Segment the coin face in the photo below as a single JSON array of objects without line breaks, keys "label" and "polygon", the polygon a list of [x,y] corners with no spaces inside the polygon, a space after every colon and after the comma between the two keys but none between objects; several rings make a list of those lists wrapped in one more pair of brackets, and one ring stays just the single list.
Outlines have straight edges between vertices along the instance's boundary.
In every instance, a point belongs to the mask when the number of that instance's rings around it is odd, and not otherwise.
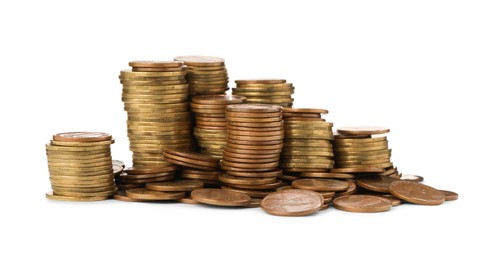
[{"label": "coin face", "polygon": [[64,133],[59,133],[54,135],[53,138],[54,141],[76,142],[87,142],[104,141],[111,140],[112,136],[111,135],[107,133],[97,132],[66,132]]},{"label": "coin face", "polygon": [[322,207],[323,203],[323,197],[318,193],[313,191],[296,189],[286,189],[284,190],[277,191],[266,196],[261,202],[261,208],[266,212],[273,215],[282,216],[303,216],[312,214],[318,211]]},{"label": "coin face", "polygon": [[389,192],[396,197],[411,203],[425,205],[437,205],[441,204],[445,201],[445,197],[444,193],[431,187],[418,182],[408,181],[394,181],[389,186]]},{"label": "coin face", "polygon": [[212,189],[198,189],[191,192],[191,198],[196,201],[206,204],[220,206],[241,206],[246,205],[251,201],[251,197],[246,194],[241,193],[222,189]]},{"label": "coin face", "polygon": [[382,134],[390,132],[390,129],[382,127],[370,126],[349,126],[347,127],[341,127],[337,129],[337,132],[344,135],[365,135]]},{"label": "coin face", "polygon": [[333,204],[336,209],[352,212],[370,213],[373,212],[382,212],[390,210],[392,206],[391,202],[387,199],[382,197],[367,195],[349,195],[345,196],[339,197],[333,200]]}]

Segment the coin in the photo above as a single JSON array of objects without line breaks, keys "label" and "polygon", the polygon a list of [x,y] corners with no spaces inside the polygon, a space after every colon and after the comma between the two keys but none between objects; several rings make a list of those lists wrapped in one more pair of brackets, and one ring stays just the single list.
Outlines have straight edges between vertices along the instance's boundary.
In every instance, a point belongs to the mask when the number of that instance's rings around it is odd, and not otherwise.
[{"label": "coin", "polygon": [[183,66],[183,63],[178,61],[131,61],[130,63],[129,61],[129,66],[133,67],[146,68],[170,68],[179,67]]},{"label": "coin", "polygon": [[109,134],[100,132],[67,132],[63,133],[59,133],[54,135],[53,138],[54,141],[75,142],[88,142],[105,141],[113,139],[111,138],[113,137]]},{"label": "coin", "polygon": [[390,132],[389,128],[370,126],[352,126],[350,127],[339,127],[337,130],[338,133],[346,135],[367,135],[380,134],[384,134]]},{"label": "coin", "polygon": [[47,198],[52,200],[69,201],[96,201],[105,200],[109,198],[108,196],[104,196],[88,197],[76,197],[68,196],[54,195],[52,191],[45,193],[46,197]]},{"label": "coin", "polygon": [[443,193],[445,197],[445,201],[450,201],[457,200],[459,196],[456,192],[445,190],[438,190]]},{"label": "coin", "polygon": [[236,188],[228,186],[222,185],[221,188],[227,190],[242,193],[249,195],[252,198],[263,198],[269,194],[275,191],[276,190],[253,190]]},{"label": "coin", "polygon": [[282,107],[274,105],[258,104],[231,104],[233,105],[228,105],[226,108],[227,111],[236,112],[240,112],[261,113],[266,113],[264,112],[271,113],[280,112],[282,111]]},{"label": "coin", "polygon": [[384,176],[361,176],[356,179],[356,184],[360,187],[364,188],[368,190],[385,193],[389,193],[389,185],[393,182],[398,180],[400,180],[395,178]]},{"label": "coin", "polygon": [[246,205],[251,201],[251,197],[245,194],[237,192],[230,191],[222,189],[198,189],[191,192],[191,197],[192,199],[201,203],[218,206],[241,206]]},{"label": "coin", "polygon": [[352,212],[372,213],[373,212],[382,212],[390,210],[392,206],[390,200],[381,197],[368,195],[348,195],[346,196],[342,196],[334,199],[333,202],[334,207],[340,210]]},{"label": "coin", "polygon": [[219,181],[220,181],[227,184],[231,184],[250,185],[261,185],[273,183],[276,181],[277,176],[271,177],[264,177],[260,178],[252,177],[240,177],[227,174],[222,173],[224,174],[219,175]]},{"label": "coin", "polygon": [[220,66],[224,65],[224,59],[222,58],[210,56],[188,55],[190,56],[178,56],[173,59],[176,61],[180,61],[186,64],[186,65],[197,66]]},{"label": "coin", "polygon": [[400,174],[400,179],[403,180],[409,181],[422,182],[424,181],[424,178],[423,177],[418,175],[402,174],[401,176]]},{"label": "coin", "polygon": [[341,191],[345,190],[349,188],[349,184],[347,182],[343,181],[336,180],[330,179],[319,179],[308,178],[304,179],[299,179],[292,182],[291,184],[294,188],[307,190],[320,191]]},{"label": "coin", "polygon": [[160,182],[152,183],[148,183],[146,184],[146,188],[150,190],[161,191],[191,191],[197,189],[203,188],[204,186],[205,185],[201,182],[196,180],[173,180],[175,181]]},{"label": "coin", "polygon": [[280,180],[275,181],[277,182],[267,184],[259,185],[253,185],[235,184],[228,184],[228,186],[231,186],[237,188],[243,189],[260,190],[269,190],[276,189],[279,187],[284,185],[282,181]]},{"label": "coin", "polygon": [[389,192],[396,197],[411,203],[425,205],[437,205],[442,204],[445,200],[444,193],[437,190],[431,187],[417,182],[407,181],[399,181],[392,182],[389,186]]},{"label": "coin", "polygon": [[305,190],[294,189],[285,190],[277,191],[266,196],[261,202],[261,208],[266,212],[273,215],[284,216],[303,216],[312,214],[318,211],[323,204],[323,197],[316,192]]},{"label": "coin", "polygon": [[397,206],[401,204],[401,200],[398,198],[392,195],[388,194],[384,194],[382,195],[378,195],[385,198],[389,200],[390,200],[392,207]]},{"label": "coin", "polygon": [[145,188],[137,188],[133,189],[130,189],[126,190],[126,194],[129,198],[141,200],[147,200],[151,201],[156,200],[177,200],[177,199],[185,197],[185,192],[166,192],[149,190]]},{"label": "coin", "polygon": [[273,84],[284,83],[287,81],[284,79],[238,79],[240,80],[235,80],[235,83],[240,84]]}]

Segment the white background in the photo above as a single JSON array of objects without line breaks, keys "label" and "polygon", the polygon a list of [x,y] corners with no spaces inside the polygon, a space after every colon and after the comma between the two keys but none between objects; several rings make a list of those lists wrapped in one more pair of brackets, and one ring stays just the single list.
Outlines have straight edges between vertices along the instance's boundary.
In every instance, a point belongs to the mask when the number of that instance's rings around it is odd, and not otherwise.
[{"label": "white background", "polygon": [[[491,259],[490,236],[492,229],[491,199],[492,111],[491,97],[493,58],[493,9],[490,1],[249,1],[117,1],[110,3],[103,1],[15,1],[0,3],[1,147],[2,173],[0,195],[0,259],[36,258],[41,259],[163,259],[219,258],[238,259],[343,258],[414,259],[422,257]],[[258,209],[226,209],[180,204],[142,204],[107,201],[91,203],[69,203],[46,200],[43,194],[50,189],[44,146],[54,133],[65,131],[104,131],[114,135],[113,157],[131,164],[118,74],[132,60],[169,60],[176,56],[190,54],[225,57],[231,80],[242,78],[282,77],[296,85],[295,107],[329,108],[328,120],[338,125],[377,125],[391,128],[389,136],[394,162],[403,173],[423,175],[427,184],[460,193],[460,199],[437,207],[405,205],[380,214],[354,214],[331,209],[305,218],[274,217]]]}]

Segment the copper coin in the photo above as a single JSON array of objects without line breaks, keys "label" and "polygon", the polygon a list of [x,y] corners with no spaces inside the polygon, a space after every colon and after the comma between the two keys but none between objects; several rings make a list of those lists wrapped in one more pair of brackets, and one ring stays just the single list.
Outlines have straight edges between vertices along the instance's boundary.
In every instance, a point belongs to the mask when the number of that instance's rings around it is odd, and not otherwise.
[{"label": "copper coin", "polygon": [[336,195],[337,197],[349,195],[355,194],[358,190],[358,188],[356,184],[352,181],[347,181],[347,182],[349,185],[348,189],[344,191],[340,192],[339,191]]},{"label": "copper coin", "polygon": [[[282,142],[284,138],[282,134],[270,136],[258,136],[238,135],[234,135],[230,133],[229,132],[227,136],[228,140],[248,141],[253,142],[272,142],[272,144],[278,144]],[[250,143],[245,143],[248,144]]]},{"label": "copper coin", "polygon": [[222,185],[221,188],[223,189],[241,193],[243,193],[248,195],[252,198],[263,198],[269,194],[275,191],[276,190],[256,190],[242,189],[228,186]]},{"label": "copper coin", "polygon": [[284,83],[287,81],[284,79],[238,79],[240,80],[235,80],[235,83],[240,84],[273,84]]},{"label": "copper coin", "polygon": [[178,202],[188,204],[200,204],[200,203],[194,200],[190,197],[186,197],[178,199]]},{"label": "copper coin", "polygon": [[247,159],[251,160],[260,159],[274,159],[279,160],[279,155],[278,153],[268,154],[248,154],[232,153],[225,150],[223,152],[223,156],[226,157],[240,159]]},{"label": "copper coin", "polygon": [[188,168],[184,168],[182,171],[182,173],[198,174],[209,175],[216,175],[223,173],[222,171],[218,171],[202,170]]},{"label": "copper coin", "polygon": [[190,66],[220,66],[224,65],[224,59],[222,58],[210,56],[209,56],[188,55],[190,56],[179,56],[174,58],[175,61],[181,61]]},{"label": "copper coin", "polygon": [[443,190],[438,190],[443,193],[445,197],[445,201],[450,201],[457,200],[459,196],[458,193],[452,192],[453,191]]},{"label": "copper coin", "polygon": [[242,189],[261,190],[269,190],[276,189],[279,187],[284,185],[282,181],[280,180],[277,181],[273,183],[261,185],[253,185],[235,184],[231,184],[227,185],[229,186]]},{"label": "copper coin", "polygon": [[192,191],[191,196],[192,199],[201,203],[212,205],[221,206],[241,206],[246,205],[251,201],[251,197],[245,194],[226,190],[222,189],[200,189]]},{"label": "copper coin", "polygon": [[244,131],[240,130],[228,129],[228,133],[229,135],[242,136],[258,137],[277,136],[284,136],[284,132],[283,130],[273,131],[260,131],[262,132],[256,131]]},{"label": "copper coin", "polygon": [[423,182],[424,180],[424,178],[423,177],[418,175],[403,174],[399,176],[400,180],[412,181],[419,182]]},{"label": "copper coin", "polygon": [[265,123],[257,122],[244,122],[228,121],[228,127],[230,126],[249,127],[255,127],[259,128],[270,127],[268,128],[275,127],[281,127],[284,125],[284,121],[272,122]]},{"label": "copper coin", "polygon": [[302,172],[301,175],[301,177],[310,178],[322,178],[341,179],[351,179],[355,178],[355,176],[351,174],[342,173],[324,172]]},{"label": "copper coin", "polygon": [[393,181],[389,186],[389,190],[391,194],[401,199],[415,204],[428,205],[437,205],[441,204],[445,201],[445,197],[443,193],[431,187],[417,182],[407,181]]},{"label": "copper coin", "polygon": [[396,206],[400,205],[402,203],[400,199],[392,195],[388,194],[383,194],[385,195],[378,195],[385,198],[389,200],[390,200],[391,204],[393,207]]},{"label": "copper coin", "polygon": [[126,194],[129,198],[141,200],[174,200],[185,197],[185,192],[170,192],[152,191],[145,188],[135,188],[137,189],[132,189],[126,190]]},{"label": "copper coin", "polygon": [[389,193],[389,186],[392,182],[400,180],[395,178],[386,176],[370,176],[366,175],[357,178],[356,183],[358,186],[368,190],[385,193]]},{"label": "copper coin", "polygon": [[228,125],[228,130],[232,130],[250,132],[271,132],[282,131],[284,130],[283,126],[273,127],[244,127],[238,126]]},{"label": "copper coin", "polygon": [[199,153],[191,151],[187,151],[175,149],[169,149],[165,148],[164,151],[165,153],[187,158],[206,162],[210,162],[214,164],[218,164],[219,160],[213,157]]},{"label": "copper coin", "polygon": [[223,105],[224,108],[226,104],[230,104],[243,103],[246,99],[246,97],[237,95],[228,95],[223,94],[219,95],[205,95],[195,96],[191,99],[193,103],[202,104],[218,104]]},{"label": "copper coin", "polygon": [[195,164],[186,162],[180,160],[176,160],[172,158],[168,157],[165,157],[164,159],[165,161],[170,163],[187,167],[196,169],[207,170],[215,170],[218,168],[216,167],[212,167]]},{"label": "copper coin", "polygon": [[[289,113],[283,112],[282,114],[283,118],[286,118],[291,117],[289,118],[296,117],[300,117],[317,118],[321,118],[321,115],[319,114],[301,113]],[[284,111],[284,108],[283,109]]]},{"label": "copper coin", "polygon": [[270,113],[279,112],[283,111],[281,106],[274,105],[260,104],[231,104],[233,105],[228,105],[226,108],[227,111],[236,112],[257,113]]},{"label": "copper coin", "polygon": [[286,117],[284,118],[286,122],[291,122],[295,121],[298,122],[302,121],[307,122],[305,121],[312,122],[325,122],[325,119],[321,118],[307,117]]},{"label": "copper coin", "polygon": [[368,126],[353,126],[349,127],[341,127],[337,129],[337,132],[346,135],[367,135],[380,134],[384,134],[390,132],[390,129],[382,127]]},{"label": "copper coin", "polygon": [[[225,146],[227,147],[223,150],[231,153],[244,154],[250,155],[250,154],[269,155],[273,155],[280,156],[278,155],[282,152],[282,148],[276,149],[264,149],[266,150],[260,149],[253,149],[249,148],[247,149],[243,149],[244,146],[240,146],[243,148],[236,148]],[[252,147],[255,148],[257,147]]]},{"label": "copper coin", "polygon": [[172,175],[168,175],[170,176],[157,177],[153,178],[135,179],[123,179],[121,178],[116,181],[118,181],[118,185],[125,184],[139,184],[153,182],[157,182],[166,181],[174,179],[174,176]]},{"label": "copper coin", "polygon": [[202,181],[208,180],[213,181],[217,181],[219,175],[217,174],[211,174],[207,175],[203,174],[185,173],[182,173],[181,176],[182,178],[189,179],[201,180]]},{"label": "copper coin", "polygon": [[204,187],[204,184],[202,182],[195,180],[173,180],[175,181],[160,182],[152,183],[148,183],[146,184],[146,188],[150,190],[161,191],[190,191],[195,189],[199,189]]},{"label": "copper coin", "polygon": [[129,61],[129,66],[133,67],[154,68],[161,68],[176,67],[180,67],[184,64],[182,62],[174,61],[131,61],[130,63]]},{"label": "copper coin", "polygon": [[275,168],[279,166],[279,161],[272,162],[268,163],[239,163],[227,161],[223,160],[221,164],[221,165],[226,166],[243,169],[257,169],[261,168],[266,169],[271,169]]},{"label": "copper coin", "polygon": [[66,132],[64,133],[59,133],[54,135],[53,138],[54,141],[75,142],[89,142],[104,141],[111,140],[112,136],[111,135],[107,133],[97,132]]},{"label": "copper coin", "polygon": [[279,162],[279,157],[275,157],[264,159],[260,159],[256,158],[252,159],[238,158],[232,157],[225,155],[224,154],[222,160],[235,162],[242,163],[266,163],[275,162]]},{"label": "copper coin", "polygon": [[285,190],[277,191],[268,195],[262,200],[261,204],[261,208],[266,212],[273,215],[282,216],[303,216],[312,214],[318,211],[322,207],[323,203],[323,197],[316,192],[312,191],[295,189],[289,189]]},{"label": "copper coin", "polygon": [[328,110],[324,109],[306,108],[283,108],[283,114],[284,112],[291,113],[313,113],[324,114],[328,114],[329,112]]},{"label": "copper coin", "polygon": [[219,175],[219,181],[220,181],[227,184],[231,184],[250,185],[261,185],[273,183],[276,181],[276,177],[265,177],[261,178],[249,177],[240,177],[234,176],[227,174],[223,174]]},{"label": "copper coin", "polygon": [[330,206],[330,201],[327,203],[323,202],[325,203],[320,207],[320,211],[322,211],[328,209]]},{"label": "copper coin", "polygon": [[307,190],[320,191],[342,191],[346,190],[350,187],[349,186],[348,182],[338,180],[330,179],[313,179],[308,178],[304,179],[299,179],[292,182],[291,184],[294,188]]},{"label": "copper coin", "polygon": [[249,123],[273,123],[282,121],[282,117],[226,117],[228,118],[228,122],[232,122]]},{"label": "copper coin", "polygon": [[379,173],[384,172],[384,169],[380,168],[335,168],[331,170],[331,172],[338,173]]},{"label": "copper coin", "polygon": [[170,172],[174,172],[177,168],[176,166],[162,167],[147,167],[141,166],[139,167],[130,167],[124,170],[127,174],[135,175],[142,174],[146,175],[147,174],[159,173]]},{"label": "copper coin", "polygon": [[207,167],[213,168],[218,166],[218,163],[214,162],[207,162],[195,159],[191,159],[186,157],[177,156],[173,154],[171,154],[164,152],[164,159],[165,161],[170,159],[181,162],[188,163],[195,165],[199,165]]},{"label": "copper coin", "polygon": [[336,209],[352,212],[374,213],[372,212],[382,212],[390,210],[392,206],[390,200],[381,197],[368,195],[350,195],[339,197],[333,200],[333,204]]},{"label": "copper coin", "polygon": [[274,153],[278,151],[279,153],[281,152],[283,147],[283,143],[281,143],[269,141],[267,143],[263,143],[259,144],[258,142],[248,142],[252,145],[244,144],[240,144],[229,142],[228,141],[227,148],[237,149],[248,150],[264,150],[271,151],[271,153]]},{"label": "copper coin", "polygon": [[163,172],[165,173],[160,173],[142,174],[132,174],[124,173],[120,175],[117,179],[122,180],[142,179],[154,178],[163,177],[175,176],[175,172]]},{"label": "copper coin", "polygon": [[282,112],[264,113],[251,113],[239,112],[235,112],[228,111],[227,110],[226,115],[228,118],[277,118],[283,116],[283,114]]}]

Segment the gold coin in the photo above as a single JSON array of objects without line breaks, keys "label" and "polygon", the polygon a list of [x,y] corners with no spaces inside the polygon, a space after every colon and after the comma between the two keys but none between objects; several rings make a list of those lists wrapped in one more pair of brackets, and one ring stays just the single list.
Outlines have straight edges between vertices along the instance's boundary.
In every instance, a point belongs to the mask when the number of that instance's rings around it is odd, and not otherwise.
[{"label": "gold coin", "polygon": [[341,148],[357,148],[355,149],[370,147],[376,147],[387,146],[388,148],[388,142],[386,141],[378,141],[380,142],[375,142],[357,143],[345,143],[347,144],[334,143],[334,147]]},{"label": "gold coin", "polygon": [[342,147],[334,146],[333,149],[336,152],[354,152],[352,153],[358,152],[362,152],[381,151],[386,151],[388,150],[388,146],[386,145],[377,145],[379,146],[361,147]]},{"label": "gold coin", "polygon": [[46,144],[46,149],[48,152],[52,152],[52,151],[56,152],[60,151],[61,152],[97,152],[101,153],[110,151],[110,149],[108,145],[98,146],[94,146],[84,147],[86,146],[78,147],[57,146],[54,145]]},{"label": "gold coin", "polygon": [[136,78],[143,77],[162,77],[179,76],[183,76],[187,75],[187,71],[169,72],[133,72],[129,70],[125,70],[121,71],[120,76],[123,78],[133,78],[138,77]]},{"label": "gold coin", "polygon": [[306,151],[295,150],[285,149],[282,151],[282,155],[284,156],[293,155],[306,155],[325,156],[333,156],[333,153],[329,151],[317,151],[312,149],[311,151]]},{"label": "gold coin", "polygon": [[125,192],[128,197],[133,199],[146,200],[174,200],[179,199],[185,197],[185,192],[168,192],[156,191],[148,190],[145,188],[137,188],[133,189],[130,189]]},{"label": "gold coin", "polygon": [[92,197],[74,197],[66,196],[54,195],[52,191],[45,193],[46,197],[47,198],[52,200],[71,201],[96,201],[109,199],[109,197],[108,196],[104,196],[98,197],[100,196]]},{"label": "gold coin", "polygon": [[337,129],[338,133],[349,135],[355,134],[356,135],[367,135],[380,134],[384,134],[390,132],[390,129],[382,127],[366,126],[356,126],[352,127],[341,127]]},{"label": "gold coin", "polygon": [[160,79],[162,78],[157,78],[148,80],[136,79],[129,80],[125,79],[120,79],[120,83],[125,87],[132,86],[163,86],[161,87],[168,86],[184,84],[187,84],[187,80],[184,77],[180,76],[178,77],[169,77],[165,80]]},{"label": "gold coin", "polygon": [[52,185],[53,190],[58,192],[62,191],[63,192],[68,192],[85,193],[104,192],[113,191],[115,190],[115,186],[113,183],[112,185],[100,187],[88,188],[81,188],[61,187]]},{"label": "gold coin", "polygon": [[378,142],[387,141],[387,137],[385,136],[383,137],[364,138],[358,138],[350,139],[352,138],[340,139],[336,139],[335,138],[334,143],[343,145],[346,144],[354,144],[369,143]]},{"label": "gold coin", "polygon": [[54,190],[53,193],[55,195],[73,197],[101,197],[112,196],[117,190],[116,186],[115,188],[114,186],[113,190],[109,191],[95,192],[78,192],[64,191]]}]

